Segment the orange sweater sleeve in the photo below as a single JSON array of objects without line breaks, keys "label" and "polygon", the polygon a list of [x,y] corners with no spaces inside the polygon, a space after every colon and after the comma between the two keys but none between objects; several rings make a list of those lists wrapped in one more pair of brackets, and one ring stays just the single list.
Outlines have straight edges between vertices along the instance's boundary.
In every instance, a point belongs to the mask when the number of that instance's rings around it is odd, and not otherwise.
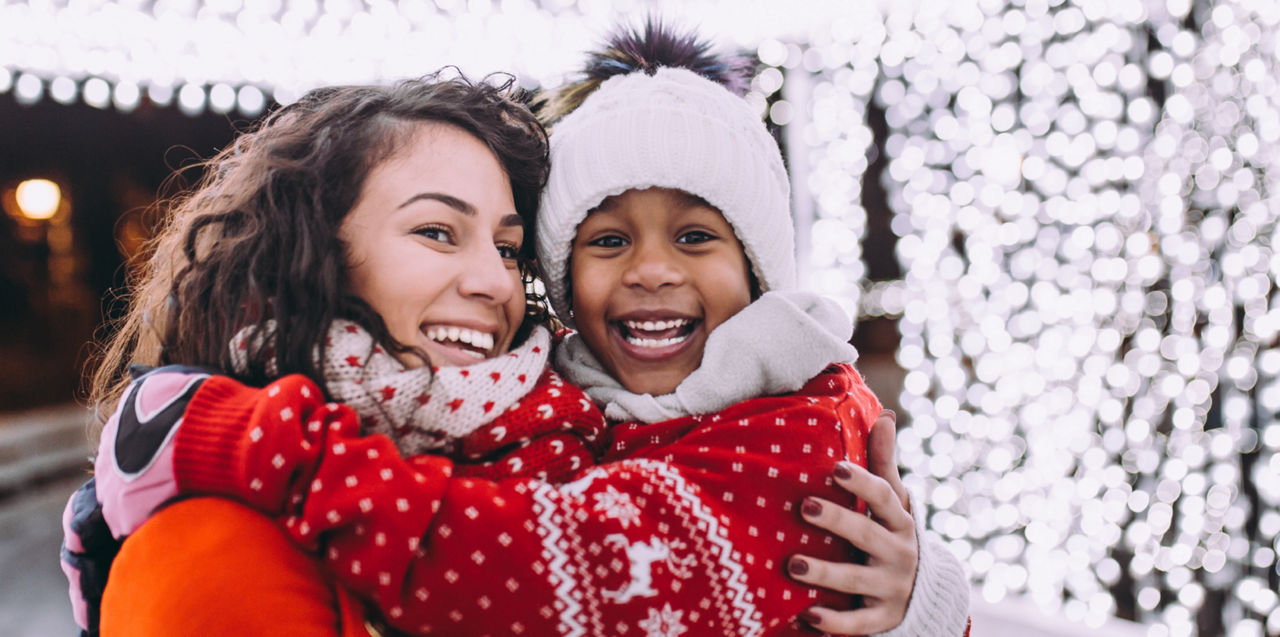
[{"label": "orange sweater sleeve", "polygon": [[326,574],[319,560],[297,547],[272,519],[241,504],[219,498],[185,499],[161,510],[126,541],[114,564],[102,604],[102,637],[202,637],[208,635],[271,635],[279,637],[367,637],[361,606]]}]

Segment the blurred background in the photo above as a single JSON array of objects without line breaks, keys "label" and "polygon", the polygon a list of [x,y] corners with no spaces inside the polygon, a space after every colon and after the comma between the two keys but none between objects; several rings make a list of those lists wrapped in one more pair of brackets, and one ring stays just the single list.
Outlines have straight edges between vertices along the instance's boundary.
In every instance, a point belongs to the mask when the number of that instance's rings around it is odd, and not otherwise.
[{"label": "blurred background", "polygon": [[1271,195],[1280,180],[1280,4],[1273,0],[871,0],[819,1],[643,0],[0,0],[0,461],[0,634],[67,635],[73,630],[56,557],[60,506],[87,470],[89,413],[75,402],[93,346],[123,309],[128,266],[161,219],[153,203],[197,180],[185,167],[214,153],[263,114],[321,84],[391,81],[453,64],[472,77],[505,70],[530,89],[556,87],[613,24],[655,15],[698,30],[725,51],[758,61],[749,99],[774,128],[790,167],[804,281],[859,316],[855,337],[870,384],[900,414],[899,451],[911,487],[930,504],[930,523],[968,568],[974,587],[974,635],[1280,636],[1280,295],[1280,200]]}]

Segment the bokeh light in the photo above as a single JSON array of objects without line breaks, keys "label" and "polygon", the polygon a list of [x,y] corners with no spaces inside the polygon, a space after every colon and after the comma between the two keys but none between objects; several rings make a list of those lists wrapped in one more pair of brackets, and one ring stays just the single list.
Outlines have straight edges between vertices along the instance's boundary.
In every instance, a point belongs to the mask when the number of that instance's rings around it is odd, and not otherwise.
[{"label": "bokeh light", "polygon": [[[833,61],[797,83],[798,69],[786,68],[785,84],[811,84],[804,112],[795,114],[815,214],[810,229],[810,285],[857,303],[865,315],[900,317],[899,363],[907,370],[900,402],[912,425],[899,431],[899,448],[912,485],[929,497],[931,525],[967,563],[986,601],[1017,595],[1094,627],[1116,613],[1151,626],[1151,635],[1280,634],[1276,549],[1280,547],[1280,363],[1279,234],[1280,200],[1274,199],[1280,119],[1276,78],[1279,12],[1273,2],[1014,1],[947,4],[938,12],[888,5],[876,26],[807,43],[794,57]],[[852,238],[866,228],[861,200],[869,160],[881,148],[888,157],[883,175],[903,280],[867,284]],[[884,113],[883,140],[873,138],[868,112]]]},{"label": "bokeh light", "polygon": [[56,183],[47,179],[38,178],[21,181],[16,187],[14,193],[15,199],[19,213],[24,217],[31,220],[41,221],[50,219],[58,212],[61,202],[61,189]]}]

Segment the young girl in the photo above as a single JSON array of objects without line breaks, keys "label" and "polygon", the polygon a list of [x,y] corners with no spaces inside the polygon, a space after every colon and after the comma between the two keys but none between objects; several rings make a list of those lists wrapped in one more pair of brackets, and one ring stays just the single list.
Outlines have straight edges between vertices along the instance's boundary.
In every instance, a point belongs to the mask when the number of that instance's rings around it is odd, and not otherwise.
[{"label": "young girl", "polygon": [[[552,100],[552,170],[537,225],[538,252],[552,306],[576,332],[567,336],[556,351],[555,366],[603,407],[609,420],[646,423],[614,426],[608,458],[626,456],[654,444],[680,450],[705,424],[669,433],[666,428],[744,416],[734,441],[750,453],[752,440],[775,436],[793,443],[754,448],[822,466],[832,448],[811,444],[814,425],[844,429],[844,453],[854,464],[837,464],[836,473],[865,479],[863,436],[880,407],[851,365],[858,355],[848,344],[853,322],[828,300],[796,290],[789,183],[777,145],[747,105],[724,87],[734,85],[729,64],[707,55],[695,38],[676,36],[650,20],[643,33],[616,37],[611,48],[593,58],[584,81],[562,90],[567,99]],[[868,568],[849,568],[851,591],[865,596],[867,608],[842,617],[826,608],[809,608],[803,617],[823,630],[869,633],[891,629],[893,635],[957,635],[967,631],[968,585],[959,562],[938,542],[917,531],[906,503],[880,484],[877,499],[861,489],[874,518],[857,520],[856,545],[869,554]],[[730,468],[765,493],[777,469],[764,459],[754,474],[749,461]],[[809,497],[800,512],[815,523],[836,508]],[[804,576],[818,561],[793,556],[787,564],[793,574]],[[897,605],[899,587],[905,583],[910,604]],[[910,552],[909,569],[901,571],[903,545]],[[920,538],[919,573],[915,568],[917,534]]]},{"label": "young girl", "polygon": [[[460,576],[449,560],[485,561],[483,552],[428,554],[422,531],[433,528],[430,545],[481,539],[528,547],[528,517],[511,529],[454,535],[448,520],[467,520],[506,501],[489,496],[498,485],[523,497],[534,484],[593,524],[629,528],[630,507],[606,509],[627,514],[623,522],[581,502],[586,483],[558,492],[544,483],[446,479],[467,469],[438,457],[419,456],[402,462],[388,438],[377,436],[345,444],[300,439],[290,428],[307,427],[302,436],[354,437],[358,412],[371,427],[388,426],[401,451],[414,454],[460,435],[444,425],[472,406],[480,415],[501,410],[491,400],[406,390],[402,381],[421,375],[399,371],[424,359],[463,362],[500,353],[505,342],[521,342],[511,304],[511,256],[520,253],[511,206],[491,198],[513,190],[514,209],[523,216],[521,176],[532,171],[513,165],[520,145],[494,132],[528,125],[527,114],[500,107],[484,87],[412,83],[392,89],[340,89],[319,92],[286,110],[222,158],[209,183],[192,201],[152,264],[193,263],[191,268],[157,267],[123,339],[145,339],[148,313],[169,327],[184,319],[191,330],[166,330],[170,340],[149,350],[116,358],[158,363],[195,363],[270,379],[315,365],[306,376],[286,376],[260,391],[198,371],[170,369],[144,377],[129,390],[105,437],[98,464],[106,515],[120,536],[136,529],[149,510],[174,492],[165,472],[176,470],[179,490],[229,493],[272,512],[288,507],[297,514],[281,516],[291,538],[310,548],[323,546],[339,579],[385,603],[412,574],[377,568],[408,558],[444,563],[434,572],[451,584]],[[103,634],[172,634],[183,629],[298,634],[361,629],[348,603],[341,618],[321,601],[327,593],[314,566],[284,551],[277,538],[226,503],[196,499],[171,506],[126,542],[104,602]],[[572,444],[588,447],[598,414],[549,376],[535,400],[523,399],[500,418],[522,421],[528,429],[508,431],[501,420],[479,425],[459,440],[464,457],[492,458],[516,445],[522,456],[480,466],[485,475],[546,473],[552,481],[576,462]],[[303,274],[325,274],[326,263],[293,264],[324,253],[293,235],[261,237],[283,215],[291,215],[308,239],[323,246],[329,233],[345,242],[329,248],[348,255],[335,280],[348,292],[333,294]],[[296,285],[351,304],[337,315],[365,320],[331,323],[326,338],[290,339],[288,327],[313,325],[279,309],[312,316],[307,296],[292,297]],[[483,364],[438,372],[433,388],[451,378],[461,387],[506,383],[508,368],[482,369]],[[211,288],[242,293],[200,313],[173,316]],[[183,351],[206,323],[224,330],[225,346]],[[355,327],[383,325],[399,359],[393,362]],[[226,268],[221,276],[206,271],[227,242],[239,247],[221,256],[246,268]],[[253,584],[249,597],[230,604],[216,594],[240,583]],[[521,580],[472,579],[469,585],[513,592]],[[420,431],[414,415],[433,408],[448,411],[427,414],[425,442],[408,445]],[[457,263],[399,251],[426,247],[451,256]],[[265,189],[247,203],[228,194],[255,184]],[[321,388],[356,407],[320,404]],[[284,263],[287,275],[254,271],[265,263]],[[504,616],[472,612],[466,620],[484,622]],[[523,340],[526,353],[537,354],[536,334]],[[405,619],[407,611],[383,604],[392,619]],[[192,561],[200,555],[219,557],[219,565]],[[74,532],[69,535],[68,553],[80,553]],[[415,605],[429,589],[410,588]],[[327,189],[361,194],[332,199]],[[292,591],[288,596],[262,596],[273,589]],[[533,574],[532,590],[549,583]],[[567,422],[577,437],[559,434]],[[620,550],[612,532],[604,544]],[[168,429],[185,412],[175,435]],[[413,141],[392,146],[396,135]]]}]

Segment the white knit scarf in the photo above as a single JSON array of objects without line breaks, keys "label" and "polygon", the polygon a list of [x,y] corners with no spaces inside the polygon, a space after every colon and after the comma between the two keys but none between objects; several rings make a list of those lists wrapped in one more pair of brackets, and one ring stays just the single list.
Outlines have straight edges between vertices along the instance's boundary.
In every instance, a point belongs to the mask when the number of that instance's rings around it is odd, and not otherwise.
[{"label": "white knit scarf", "polygon": [[[407,456],[434,451],[449,451],[461,439],[512,407],[531,390],[548,364],[551,342],[549,330],[538,326],[522,345],[502,355],[463,367],[409,368],[376,343],[369,332],[351,321],[337,320],[330,326],[322,369],[326,390],[334,400],[355,408],[367,433],[383,433],[395,441],[401,453]],[[255,339],[252,327],[240,331],[231,343],[233,364],[239,374],[248,371],[249,348],[261,348],[275,330],[274,322],[267,323],[267,339]],[[274,357],[266,365],[267,373],[276,375]]]},{"label": "white knit scarf", "polygon": [[637,421],[652,423],[684,416],[713,413],[749,398],[794,392],[833,363],[855,363],[859,354],[848,341],[852,333],[852,321],[836,302],[813,293],[793,291],[769,291],[712,331],[707,340],[701,364],[669,394],[658,396],[630,393],[600,365],[578,333],[568,334],[556,351],[555,366],[568,380],[582,388],[603,409],[610,422]]}]

